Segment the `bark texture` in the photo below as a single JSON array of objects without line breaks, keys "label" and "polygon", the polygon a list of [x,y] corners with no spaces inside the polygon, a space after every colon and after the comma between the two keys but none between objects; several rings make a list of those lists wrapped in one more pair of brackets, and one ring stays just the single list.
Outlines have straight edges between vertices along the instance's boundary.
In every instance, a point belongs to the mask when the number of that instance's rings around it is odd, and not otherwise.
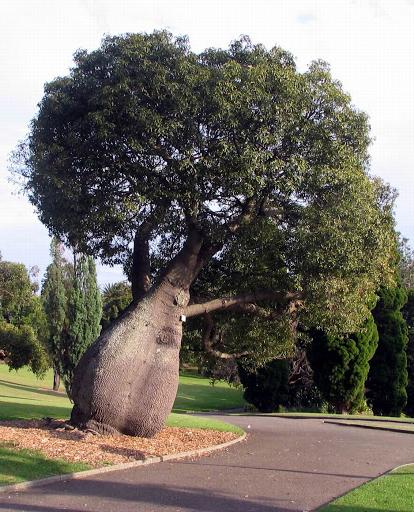
[{"label": "bark texture", "polygon": [[189,239],[182,250],[174,259],[162,278],[139,301],[132,304],[121,317],[110,326],[85,353],[77,366],[72,387],[74,405],[70,421],[77,426],[108,434],[124,433],[130,435],[150,437],[156,434],[163,426],[172,408],[178,385],[179,356],[182,334],[182,323],[180,319],[189,300],[189,287],[200,268],[201,238],[195,233]]},{"label": "bark texture", "polygon": [[57,369],[55,367],[53,370],[54,374],[53,379],[53,389],[54,391],[58,391],[60,386],[60,376]]}]

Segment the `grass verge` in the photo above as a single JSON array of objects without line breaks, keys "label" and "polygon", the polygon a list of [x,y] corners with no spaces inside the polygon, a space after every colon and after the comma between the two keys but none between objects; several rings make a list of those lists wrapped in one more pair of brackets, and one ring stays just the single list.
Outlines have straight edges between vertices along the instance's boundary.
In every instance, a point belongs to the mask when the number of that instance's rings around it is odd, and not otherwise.
[{"label": "grass verge", "polygon": [[13,484],[29,480],[34,480],[60,474],[64,474],[86,470],[92,467],[83,463],[70,463],[66,461],[57,459],[49,459],[45,457],[39,452],[23,449],[17,449],[10,445],[1,444],[0,447],[0,485],[6,485]]},{"label": "grass verge", "polygon": [[414,464],[398,468],[390,473],[367,483],[320,509],[319,512],[410,512],[413,510],[414,497]]}]

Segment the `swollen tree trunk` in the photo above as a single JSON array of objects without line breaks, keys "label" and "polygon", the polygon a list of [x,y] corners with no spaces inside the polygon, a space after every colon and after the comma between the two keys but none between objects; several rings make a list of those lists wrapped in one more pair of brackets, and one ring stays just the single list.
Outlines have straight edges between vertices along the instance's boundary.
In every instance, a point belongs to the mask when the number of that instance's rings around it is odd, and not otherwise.
[{"label": "swollen tree trunk", "polygon": [[54,366],[53,373],[53,391],[58,391],[60,386],[60,376],[57,369]]},{"label": "swollen tree trunk", "polygon": [[80,427],[111,434],[121,433],[138,436],[152,437],[163,427],[165,420],[172,408],[178,386],[179,356],[182,334],[182,314],[189,301],[189,287],[201,267],[200,250],[203,242],[198,234],[192,234],[182,250],[174,259],[162,278],[138,301],[133,303],[120,318],[109,327],[84,354],[76,368],[72,389],[73,408],[71,422]]}]

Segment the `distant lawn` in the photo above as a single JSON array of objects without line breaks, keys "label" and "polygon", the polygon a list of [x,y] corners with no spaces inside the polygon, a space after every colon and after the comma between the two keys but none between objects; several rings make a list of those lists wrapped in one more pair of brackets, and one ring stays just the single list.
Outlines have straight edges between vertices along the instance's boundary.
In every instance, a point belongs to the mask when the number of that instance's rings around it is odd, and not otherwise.
[{"label": "distant lawn", "polygon": [[397,469],[386,475],[365,484],[319,510],[321,512],[411,512],[414,508],[414,464]]},{"label": "distant lawn", "polygon": [[30,450],[18,450],[7,445],[0,445],[0,485],[6,485],[18,483],[24,481],[38,479],[60,474],[65,474],[89,469],[92,467],[83,463],[70,463],[63,460],[53,459],[48,459],[38,452]]},{"label": "distant lawn", "polygon": [[[70,402],[63,392],[53,392],[50,388],[53,381],[53,376],[50,370],[44,380],[38,380],[28,369],[22,369],[17,372],[13,371],[9,372],[8,367],[0,363],[0,419],[22,419],[41,418],[46,416],[60,418],[69,418],[72,406]],[[174,413],[197,412],[230,408],[243,407],[244,403],[241,390],[233,388],[222,382],[211,385],[209,379],[195,375],[185,374],[180,377],[180,383],[173,411]],[[167,424],[184,426],[188,424],[193,428],[195,420],[201,427],[204,423],[206,428],[210,428],[212,421],[184,416],[179,422],[177,413],[169,418]]]}]

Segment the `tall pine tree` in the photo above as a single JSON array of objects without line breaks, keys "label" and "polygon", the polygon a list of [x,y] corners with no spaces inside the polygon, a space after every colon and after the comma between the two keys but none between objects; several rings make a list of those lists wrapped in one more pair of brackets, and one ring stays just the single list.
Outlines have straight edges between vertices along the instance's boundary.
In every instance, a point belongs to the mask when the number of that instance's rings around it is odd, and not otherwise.
[{"label": "tall pine tree", "polygon": [[401,311],[407,300],[407,293],[399,279],[396,286],[387,288],[381,287],[379,291],[379,300],[373,312],[374,319],[378,329],[379,341],[377,350],[371,362],[371,366],[367,382],[367,398],[375,414],[393,416],[400,416],[407,402],[407,361],[406,350],[408,338],[407,326]]},{"label": "tall pine tree", "polygon": [[314,372],[314,380],[324,399],[333,407],[338,414],[357,411],[364,401],[365,384],[370,367],[369,363],[374,354],[378,344],[378,332],[371,314],[360,330],[355,333],[341,337],[329,335],[319,330],[315,330],[310,333],[312,340],[308,350],[308,357]]}]

